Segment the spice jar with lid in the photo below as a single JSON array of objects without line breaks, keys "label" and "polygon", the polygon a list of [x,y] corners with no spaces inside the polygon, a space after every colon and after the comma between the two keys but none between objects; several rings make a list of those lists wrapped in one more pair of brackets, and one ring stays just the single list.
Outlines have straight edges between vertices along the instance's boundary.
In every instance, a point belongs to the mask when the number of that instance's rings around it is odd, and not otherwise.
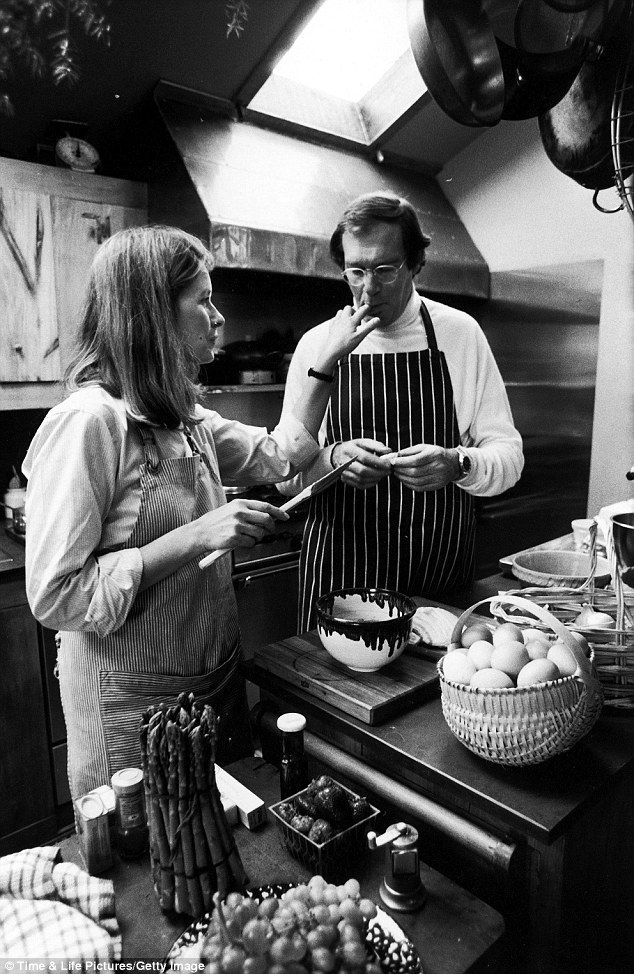
[{"label": "spice jar with lid", "polygon": [[284,799],[304,789],[308,784],[310,779],[307,759],[304,753],[304,743],[303,732],[306,725],[306,719],[302,714],[294,713],[281,714],[277,721],[277,726],[281,733],[282,741],[282,756],[280,768],[280,797]]},{"label": "spice jar with lid", "polygon": [[146,817],[143,777],[142,770],[137,768],[124,768],[112,775],[111,782],[115,797],[115,842],[122,858],[133,859],[140,857],[148,848],[149,835]]}]

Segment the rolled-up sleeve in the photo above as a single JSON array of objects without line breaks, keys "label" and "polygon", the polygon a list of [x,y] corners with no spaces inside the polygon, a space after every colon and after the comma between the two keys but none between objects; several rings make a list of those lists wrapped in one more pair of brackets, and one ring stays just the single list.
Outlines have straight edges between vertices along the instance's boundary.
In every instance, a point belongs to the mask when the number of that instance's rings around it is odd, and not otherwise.
[{"label": "rolled-up sleeve", "polygon": [[141,554],[137,547],[100,553],[103,524],[113,500],[124,432],[116,423],[88,411],[70,410],[51,411],[36,434],[23,465],[28,480],[27,497],[26,586],[29,603],[34,616],[44,625],[55,629],[92,631],[103,636],[118,629],[125,621],[138,591],[143,569]]},{"label": "rolled-up sleeve", "polygon": [[244,484],[282,481],[292,476],[311,461],[319,451],[319,446],[300,421],[292,415],[285,416],[270,434],[265,427],[258,427],[223,419],[218,413],[210,412],[208,414],[222,479],[224,484],[237,483]]},{"label": "rolled-up sleeve", "polygon": [[511,488],[519,479],[523,469],[524,461],[521,436],[515,427],[504,382],[484,334],[477,328],[473,332],[474,346],[459,375],[452,376],[452,382],[460,394],[458,407],[460,427],[465,430],[461,436],[461,441],[471,459],[471,471],[458,485],[467,492],[480,496],[497,495]]}]

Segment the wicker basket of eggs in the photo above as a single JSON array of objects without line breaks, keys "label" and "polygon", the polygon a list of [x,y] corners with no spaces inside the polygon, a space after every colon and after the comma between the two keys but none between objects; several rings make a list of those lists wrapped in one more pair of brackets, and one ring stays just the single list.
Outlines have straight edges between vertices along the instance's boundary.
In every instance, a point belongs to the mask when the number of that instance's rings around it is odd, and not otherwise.
[{"label": "wicker basket of eggs", "polygon": [[475,610],[494,601],[490,598],[475,603],[457,619],[448,650],[438,662],[443,713],[452,734],[472,752],[489,761],[504,765],[523,766],[536,764],[568,750],[590,730],[598,718],[603,702],[602,689],[596,675],[593,651],[582,635],[572,632],[545,608],[521,597],[499,595],[495,601],[504,600],[537,620],[551,631],[505,623],[469,622]]}]

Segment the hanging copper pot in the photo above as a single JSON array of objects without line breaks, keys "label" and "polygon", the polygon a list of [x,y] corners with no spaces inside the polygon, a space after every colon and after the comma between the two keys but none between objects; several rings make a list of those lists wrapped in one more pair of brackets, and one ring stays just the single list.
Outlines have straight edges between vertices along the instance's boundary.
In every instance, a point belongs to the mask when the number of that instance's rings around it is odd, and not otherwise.
[{"label": "hanging copper pot", "polygon": [[550,79],[557,74],[569,75],[589,57],[594,56],[606,31],[607,26],[617,10],[623,6],[625,0],[594,0],[582,9],[555,9],[548,0],[482,0],[483,9],[489,19],[495,38],[515,49],[519,67],[533,77],[544,75]]},{"label": "hanging copper pot", "polygon": [[567,94],[579,71],[579,66],[575,65],[566,72],[557,72],[550,75],[544,75],[524,66],[515,48],[496,38],[504,74],[505,84],[505,101],[502,118],[506,120],[522,120],[536,117],[554,107]]},{"label": "hanging copper pot", "polygon": [[[615,169],[612,148],[612,109],[617,83],[627,59],[631,42],[629,19],[625,14],[614,25],[612,36],[607,39],[599,57],[584,64],[566,96],[549,111],[539,116],[539,128],[543,146],[551,162],[562,172],[586,188],[596,190],[607,189],[615,185]],[[634,110],[623,114],[624,121],[621,136],[623,141],[634,138]],[[624,176],[632,172],[630,167]]]},{"label": "hanging copper pot", "polygon": [[504,105],[504,76],[495,37],[481,3],[476,1],[467,3],[462,0],[408,0],[407,7],[408,28],[412,51],[419,71],[431,95],[443,111],[457,123],[474,127],[495,125],[501,118]]}]

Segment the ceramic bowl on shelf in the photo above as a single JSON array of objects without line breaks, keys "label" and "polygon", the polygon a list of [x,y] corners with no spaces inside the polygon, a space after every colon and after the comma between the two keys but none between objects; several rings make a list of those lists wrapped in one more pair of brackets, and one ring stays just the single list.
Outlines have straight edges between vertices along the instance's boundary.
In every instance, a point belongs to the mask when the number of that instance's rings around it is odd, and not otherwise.
[{"label": "ceramic bowl on shelf", "polygon": [[[578,588],[588,580],[591,570],[591,556],[585,552],[565,550],[545,550],[528,552],[516,555],[512,565],[512,571],[515,577],[531,586],[564,587]],[[607,559],[598,557],[594,577],[595,586],[604,587],[611,579],[610,567]]]},{"label": "ceramic bowl on shelf", "polygon": [[323,646],[333,658],[352,670],[362,672],[373,672],[396,660],[402,653],[408,641],[416,606],[412,599],[400,593],[387,590],[367,588],[351,588],[331,592],[320,597],[317,601],[317,630]]}]

